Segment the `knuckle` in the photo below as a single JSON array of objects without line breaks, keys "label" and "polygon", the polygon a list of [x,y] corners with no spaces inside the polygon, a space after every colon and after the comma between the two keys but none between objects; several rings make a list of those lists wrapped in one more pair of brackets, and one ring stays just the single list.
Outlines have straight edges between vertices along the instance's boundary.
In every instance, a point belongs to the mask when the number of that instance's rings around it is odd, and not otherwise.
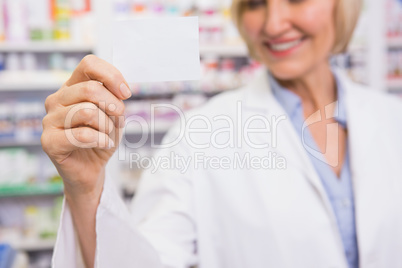
[{"label": "knuckle", "polygon": [[93,103],[89,102],[88,102],[84,104],[86,105],[86,107],[91,110],[97,113],[98,109],[98,106]]},{"label": "knuckle", "polygon": [[84,94],[88,100],[91,100],[95,95],[97,90],[97,86],[98,82],[94,81],[89,81],[85,83],[83,90]]},{"label": "knuckle", "polygon": [[91,120],[95,117],[97,116],[97,108],[94,104],[88,103],[86,103],[82,105],[79,110],[79,115],[80,117],[85,119],[86,120]]},{"label": "knuckle", "polygon": [[81,64],[85,66],[90,66],[96,61],[97,57],[92,54],[88,54],[90,55],[87,55],[81,60]]},{"label": "knuckle", "polygon": [[45,102],[44,106],[45,105],[46,112],[49,112],[51,109],[53,105],[54,101],[53,98],[54,100],[54,94],[49,95],[46,99]]},{"label": "knuckle", "polygon": [[93,134],[91,130],[88,128],[78,128],[75,134],[76,137],[75,137],[78,141],[86,143],[89,142],[91,142],[93,138]]},{"label": "knuckle", "polygon": [[46,129],[50,122],[49,115],[45,115],[42,120],[42,124],[43,130],[47,130]]},{"label": "knuckle", "polygon": [[122,80],[122,76],[116,69],[112,72],[111,73],[111,79],[113,82]]},{"label": "knuckle", "polygon": [[50,150],[50,147],[51,143],[49,143],[49,139],[46,131],[43,131],[42,135],[41,136],[41,142],[42,148],[45,153],[49,154]]},{"label": "knuckle", "polygon": [[117,70],[112,68],[108,74],[107,77],[108,82],[111,84],[116,84],[118,82],[122,83],[121,82],[123,81],[123,77],[122,76]]}]

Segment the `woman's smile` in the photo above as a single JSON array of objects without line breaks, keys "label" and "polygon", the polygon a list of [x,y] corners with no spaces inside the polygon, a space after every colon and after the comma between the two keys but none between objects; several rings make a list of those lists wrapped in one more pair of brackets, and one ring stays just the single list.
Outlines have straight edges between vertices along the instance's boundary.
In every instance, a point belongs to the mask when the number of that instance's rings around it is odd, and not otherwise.
[{"label": "woman's smile", "polygon": [[267,41],[263,42],[263,45],[266,47],[269,54],[271,56],[274,58],[281,58],[286,57],[298,52],[307,39],[307,37],[300,37],[302,38],[284,39],[274,39]]}]

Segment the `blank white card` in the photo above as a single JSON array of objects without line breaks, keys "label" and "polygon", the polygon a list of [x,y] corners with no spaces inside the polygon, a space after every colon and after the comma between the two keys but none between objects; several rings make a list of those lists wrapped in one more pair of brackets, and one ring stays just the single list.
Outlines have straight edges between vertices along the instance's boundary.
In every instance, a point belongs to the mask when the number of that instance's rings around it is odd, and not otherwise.
[{"label": "blank white card", "polygon": [[198,17],[180,17],[178,18],[147,18],[124,20],[114,22],[113,29],[113,65],[121,71],[128,83],[175,81],[199,80],[201,72],[200,67],[199,42],[199,34]]}]

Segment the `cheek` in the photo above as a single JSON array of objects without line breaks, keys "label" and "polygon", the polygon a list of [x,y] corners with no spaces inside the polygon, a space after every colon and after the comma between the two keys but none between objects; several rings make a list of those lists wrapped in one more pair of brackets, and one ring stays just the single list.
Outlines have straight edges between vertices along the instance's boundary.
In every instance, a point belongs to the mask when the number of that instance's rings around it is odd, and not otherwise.
[{"label": "cheek", "polygon": [[242,17],[242,27],[245,34],[248,38],[249,40],[254,41],[258,38],[259,35],[263,28],[264,22],[264,16],[266,15],[260,14],[256,14],[260,12],[245,12]]},{"label": "cheek", "polygon": [[295,77],[299,77],[315,67],[326,61],[331,52],[335,39],[335,29],[333,9],[331,5],[317,3],[314,5],[312,4],[304,6],[298,9],[295,9],[292,15],[292,24],[294,29],[306,35],[309,39],[304,47],[296,54],[292,57],[282,60],[275,60],[269,59],[267,66],[268,65],[275,76],[284,80],[294,79]]},{"label": "cheek", "polygon": [[312,37],[317,40],[320,40],[326,43],[330,43],[334,41],[335,35],[334,15],[333,11],[334,9],[333,5],[325,4],[319,5],[311,5],[305,8],[298,18],[301,18],[296,24],[300,26],[304,32]]}]

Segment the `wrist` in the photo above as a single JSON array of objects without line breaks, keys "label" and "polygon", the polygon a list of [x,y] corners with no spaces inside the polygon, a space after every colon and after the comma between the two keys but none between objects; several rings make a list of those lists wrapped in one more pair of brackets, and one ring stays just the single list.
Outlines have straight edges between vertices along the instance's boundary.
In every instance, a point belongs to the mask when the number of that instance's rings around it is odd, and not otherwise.
[{"label": "wrist", "polygon": [[103,187],[105,178],[104,170],[101,175],[96,179],[94,184],[93,182],[90,186],[82,184],[83,183],[78,184],[65,182],[64,185],[64,193],[66,200],[70,206],[87,206],[85,205],[91,206],[100,204],[100,199],[103,191]]},{"label": "wrist", "polygon": [[64,195],[66,200],[70,207],[90,207],[99,205],[101,197],[102,191],[97,191],[82,193],[78,193],[74,191],[70,191],[66,189],[64,191]]}]

